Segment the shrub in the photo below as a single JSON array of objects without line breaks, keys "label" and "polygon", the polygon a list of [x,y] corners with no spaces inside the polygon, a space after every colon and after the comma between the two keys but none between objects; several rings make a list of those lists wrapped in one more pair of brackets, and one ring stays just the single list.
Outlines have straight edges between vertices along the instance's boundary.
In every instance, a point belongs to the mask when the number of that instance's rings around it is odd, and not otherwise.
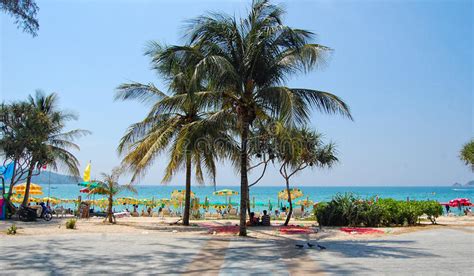
[{"label": "shrub", "polygon": [[69,229],[75,229],[76,225],[76,221],[78,220],[75,219],[70,219],[66,221],[66,228]]},{"label": "shrub", "polygon": [[432,223],[432,224],[436,224],[436,218],[437,218],[443,214],[443,210],[441,205],[437,202],[432,200],[430,201],[426,201],[422,203],[422,206],[423,212],[428,218]]},{"label": "shrub", "polygon": [[7,235],[15,235],[17,232],[17,226],[14,224],[12,224],[7,230]]},{"label": "shrub", "polygon": [[366,226],[370,227],[400,225],[415,225],[423,214],[427,215],[431,222],[435,223],[436,218],[442,214],[442,207],[435,201],[405,201],[390,199],[380,199],[375,203],[373,199],[363,200],[356,197],[352,194],[337,194],[329,203],[319,203],[314,210],[316,218],[321,226]]}]

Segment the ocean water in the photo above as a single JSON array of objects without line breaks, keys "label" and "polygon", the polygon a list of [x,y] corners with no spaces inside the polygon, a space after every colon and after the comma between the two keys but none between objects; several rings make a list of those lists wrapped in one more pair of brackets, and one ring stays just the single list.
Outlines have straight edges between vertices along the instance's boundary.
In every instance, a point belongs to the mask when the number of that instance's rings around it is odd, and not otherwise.
[{"label": "ocean water", "polygon": [[[329,201],[332,197],[338,193],[353,193],[363,198],[369,198],[377,196],[380,198],[392,198],[405,201],[408,197],[411,200],[436,200],[440,202],[447,202],[452,199],[457,198],[468,198],[474,201],[474,189],[465,189],[461,188],[433,186],[414,187],[372,186],[368,187],[356,186],[347,186],[327,187],[321,186],[301,187],[295,186],[303,191],[304,195],[301,199],[309,199],[317,202],[324,201]],[[250,193],[251,202],[255,201],[255,209],[267,209],[269,200],[273,206],[278,206],[278,201],[277,194],[285,187],[279,186],[256,186],[251,188]],[[136,186],[137,194],[129,192],[124,192],[117,197],[132,197],[140,199],[163,198],[169,198],[173,190],[185,188],[181,186],[146,185],[148,186]],[[48,196],[48,192],[53,197],[68,199],[74,199],[81,195],[85,199],[87,194],[81,194],[79,191],[82,187],[76,185],[64,184],[51,184],[50,189],[48,183],[43,185],[44,196]],[[215,187],[209,186],[196,186],[191,189],[202,203],[207,195],[211,204],[223,204],[227,201],[225,197],[212,195]],[[240,187],[236,186],[218,186],[216,190],[225,189],[231,189],[236,191],[240,191]],[[232,204],[237,205],[239,201],[239,196],[233,196],[231,199]],[[96,200],[101,197],[95,197]]]}]

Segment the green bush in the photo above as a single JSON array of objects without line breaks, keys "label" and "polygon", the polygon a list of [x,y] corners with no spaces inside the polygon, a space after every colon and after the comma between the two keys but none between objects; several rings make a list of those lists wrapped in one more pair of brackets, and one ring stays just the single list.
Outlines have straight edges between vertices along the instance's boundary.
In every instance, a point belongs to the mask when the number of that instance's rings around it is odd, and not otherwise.
[{"label": "green bush", "polygon": [[437,202],[433,200],[429,201],[426,201],[422,203],[423,212],[428,218],[432,223],[432,224],[436,224],[436,218],[437,218],[443,214],[443,209],[441,205]]},{"label": "green bush", "polygon": [[12,224],[7,230],[7,235],[15,235],[17,232],[17,226],[14,224]]},{"label": "green bush", "polygon": [[75,229],[77,220],[75,219],[70,219],[66,221],[66,228],[69,229]]},{"label": "green bush", "polygon": [[436,223],[436,218],[442,214],[442,207],[435,201],[406,201],[390,199],[380,199],[375,202],[373,198],[366,200],[356,197],[352,194],[337,194],[330,202],[318,204],[314,210],[316,219],[321,226],[365,226],[370,227],[400,225],[414,225],[418,223],[420,216],[426,214],[432,223]]}]

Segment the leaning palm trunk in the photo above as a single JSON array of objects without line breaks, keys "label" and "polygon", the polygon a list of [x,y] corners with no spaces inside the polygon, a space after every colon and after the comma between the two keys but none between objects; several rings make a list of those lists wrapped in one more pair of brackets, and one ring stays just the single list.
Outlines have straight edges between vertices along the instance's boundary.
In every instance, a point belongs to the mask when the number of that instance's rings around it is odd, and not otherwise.
[{"label": "leaning palm trunk", "polygon": [[186,177],[185,198],[185,207],[183,217],[183,225],[189,226],[190,214],[190,210],[191,182],[191,157],[190,153],[186,153]]},{"label": "leaning palm trunk", "polygon": [[240,223],[239,236],[247,236],[246,225],[246,220],[247,202],[249,194],[247,170],[248,154],[247,150],[248,138],[249,126],[245,118],[244,118],[242,126],[241,145],[241,166],[240,170],[241,176],[241,189],[240,212]]},{"label": "leaning palm trunk", "polygon": [[287,177],[286,181],[287,197],[288,195],[289,210],[285,221],[284,226],[287,226],[290,220],[292,213],[293,210],[292,203],[290,188],[289,184],[289,180]]}]

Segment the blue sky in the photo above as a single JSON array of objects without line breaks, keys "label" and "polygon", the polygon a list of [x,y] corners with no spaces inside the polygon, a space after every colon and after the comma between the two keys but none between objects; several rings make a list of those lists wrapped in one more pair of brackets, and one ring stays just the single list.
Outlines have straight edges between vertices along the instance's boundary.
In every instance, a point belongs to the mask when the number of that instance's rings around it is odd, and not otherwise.
[{"label": "blue sky", "polygon": [[[305,171],[292,180],[295,185],[447,185],[457,182],[463,183],[474,178],[472,172],[458,160],[459,148],[473,136],[473,5],[471,1],[296,1],[280,2],[287,8],[286,23],[291,26],[310,30],[318,33],[318,42],[333,48],[334,52],[327,66],[321,70],[291,78],[288,85],[329,91],[343,98],[352,108],[354,122],[338,117],[314,113],[311,122],[312,126],[338,145],[341,163],[330,170]],[[59,93],[62,107],[78,112],[80,119],[69,128],[84,128],[92,131],[94,135],[78,140],[82,150],[76,154],[84,166],[89,159],[93,160],[93,175],[108,170],[121,162],[115,148],[127,126],[143,117],[147,109],[138,103],[128,102],[113,102],[114,89],[121,83],[130,81],[151,82],[164,89],[160,79],[149,69],[150,65],[143,52],[147,41],[154,40],[169,44],[181,43],[183,21],[209,11],[221,11],[237,15],[244,15],[249,6],[250,1],[110,1],[57,1],[38,1],[40,28],[38,36],[33,38],[17,29],[10,17],[1,13],[0,74],[0,90],[2,99],[8,101],[22,99],[37,89]],[[239,185],[238,175],[227,164],[220,164],[217,177],[217,185]],[[149,172],[141,184],[159,184],[166,160],[163,155]],[[283,182],[276,169],[270,169],[261,185],[279,185]],[[180,173],[171,184],[183,184],[184,173]]]}]

